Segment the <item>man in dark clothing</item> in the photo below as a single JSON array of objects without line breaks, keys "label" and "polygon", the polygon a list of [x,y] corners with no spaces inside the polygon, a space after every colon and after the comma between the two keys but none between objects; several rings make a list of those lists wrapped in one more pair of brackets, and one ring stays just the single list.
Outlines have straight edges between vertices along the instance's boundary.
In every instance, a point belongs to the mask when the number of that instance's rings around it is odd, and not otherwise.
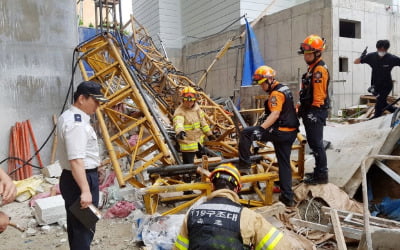
[{"label": "man in dark clothing", "polygon": [[[384,111],[384,109],[388,104],[386,100],[393,87],[393,83],[391,75],[391,71],[394,66],[400,66],[400,58],[387,52],[390,46],[390,42],[387,40],[379,40],[376,44],[377,51],[370,53],[366,54],[366,50],[359,59],[358,57],[354,62],[355,64],[366,63],[372,68],[371,81],[371,87],[367,90],[376,96],[375,113],[373,117],[374,119],[382,115]],[[393,113],[395,109],[393,106],[389,106],[387,110]]]}]

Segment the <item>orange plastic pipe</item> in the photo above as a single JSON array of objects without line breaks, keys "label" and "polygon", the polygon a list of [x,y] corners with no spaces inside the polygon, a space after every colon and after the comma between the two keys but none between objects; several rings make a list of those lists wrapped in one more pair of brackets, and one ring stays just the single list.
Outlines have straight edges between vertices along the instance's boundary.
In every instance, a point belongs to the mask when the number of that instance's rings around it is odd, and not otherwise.
[{"label": "orange plastic pipe", "polygon": [[[12,128],[13,132],[13,147],[14,155],[15,157],[19,157],[19,152],[17,142],[18,144],[18,138],[16,125]],[[19,169],[16,171],[17,175],[17,180],[21,180],[22,178],[22,174],[21,169]],[[17,169],[17,163],[20,163],[20,161],[16,160],[15,168]]]},{"label": "orange plastic pipe", "polygon": [[[30,134],[33,144],[35,152],[39,151],[38,150],[37,142],[36,141],[33,131],[30,121],[31,120],[27,120],[28,125]],[[37,154],[37,159],[39,163],[39,165],[42,169],[44,167],[40,156],[40,153]]]},{"label": "orange plastic pipe", "polygon": [[[21,140],[22,138],[21,142],[23,150],[23,158],[25,162],[29,159],[27,153],[28,149],[26,141],[26,134],[25,129],[27,128],[26,123],[27,125],[26,121],[24,122],[22,122],[21,131]],[[25,178],[26,178],[30,177],[29,172],[28,165],[25,165],[24,168]]]},{"label": "orange plastic pipe", "polygon": [[[19,124],[18,133],[19,131],[19,140],[20,154],[23,160],[26,161],[25,142],[24,134],[23,129],[24,129],[23,124],[23,122]],[[24,179],[26,179],[28,174],[27,171],[26,167],[25,165],[22,169],[22,170],[24,174]],[[23,162],[22,164],[24,164]]]},{"label": "orange plastic pipe", "polygon": [[[23,144],[24,140],[22,130],[22,123],[17,123],[17,130],[18,140],[17,144],[19,149],[19,158],[20,158],[25,161],[24,148]],[[22,175],[22,179],[25,179],[26,177],[25,167],[22,167],[21,169]],[[21,162],[21,166],[22,165],[25,163]]]},{"label": "orange plastic pipe", "polygon": [[[14,156],[13,147],[13,142],[12,135],[13,137],[12,129],[10,130],[9,147],[9,157]],[[15,168],[15,161],[13,159],[9,159],[8,164],[8,173],[12,172]],[[16,180],[16,173],[14,173],[10,176],[12,176],[12,179]]]},{"label": "orange plastic pipe", "polygon": [[[25,135],[26,149],[26,154],[27,160],[31,158],[31,149],[29,139],[29,130],[28,123],[25,123],[25,127],[24,131]],[[26,166],[28,170],[28,177],[31,177],[32,175],[32,166],[28,165],[26,165]],[[31,162],[30,160],[29,164]]]}]

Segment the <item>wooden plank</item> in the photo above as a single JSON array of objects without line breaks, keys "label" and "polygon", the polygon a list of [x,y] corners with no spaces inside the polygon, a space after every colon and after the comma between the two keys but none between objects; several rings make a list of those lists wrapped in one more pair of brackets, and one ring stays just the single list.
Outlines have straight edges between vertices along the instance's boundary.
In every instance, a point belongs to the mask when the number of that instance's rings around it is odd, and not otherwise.
[{"label": "wooden plank", "polygon": [[341,227],[339,218],[336,210],[331,208],[330,215],[333,226],[334,231],[338,249],[341,250],[347,250],[347,248],[343,234],[342,228]]},{"label": "wooden plank", "polygon": [[[392,220],[376,217],[372,216],[371,218],[370,216],[370,222],[377,226],[387,228],[400,228],[400,222],[399,222]],[[340,218],[341,217],[345,218],[351,214],[352,214],[351,218],[354,219],[363,220],[364,218],[363,214],[358,213],[341,210],[336,210]],[[324,213],[330,213],[331,208],[323,206],[320,210]]]},{"label": "wooden plank", "polygon": [[395,181],[399,184],[400,184],[400,176],[390,168],[386,165],[380,161],[378,160],[375,161],[375,162],[378,167],[388,175]]},{"label": "wooden plank", "polygon": [[[302,227],[305,227],[316,230],[329,233],[334,233],[333,227],[332,224],[324,225],[306,221],[294,218],[290,218],[289,221],[291,224]],[[348,227],[341,226],[343,233],[344,237],[352,239],[360,240],[362,235],[362,230],[357,229]]]}]

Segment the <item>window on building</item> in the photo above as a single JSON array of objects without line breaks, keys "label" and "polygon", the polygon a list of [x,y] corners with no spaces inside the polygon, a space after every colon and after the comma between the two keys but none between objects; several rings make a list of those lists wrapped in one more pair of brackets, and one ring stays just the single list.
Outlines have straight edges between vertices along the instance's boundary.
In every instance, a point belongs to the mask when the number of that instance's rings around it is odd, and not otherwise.
[{"label": "window on building", "polygon": [[339,60],[339,72],[348,72],[348,58],[344,57],[340,57]]},{"label": "window on building", "polygon": [[361,22],[357,21],[349,20],[340,20],[340,28],[339,26],[340,37],[355,38],[361,38]]}]

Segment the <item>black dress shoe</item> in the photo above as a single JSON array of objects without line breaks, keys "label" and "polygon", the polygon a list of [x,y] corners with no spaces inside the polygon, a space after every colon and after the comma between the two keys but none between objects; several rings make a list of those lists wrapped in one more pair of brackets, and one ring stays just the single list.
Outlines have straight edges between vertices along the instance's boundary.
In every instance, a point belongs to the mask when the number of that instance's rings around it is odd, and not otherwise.
[{"label": "black dress shoe", "polygon": [[280,196],[279,194],[279,201],[280,201],[288,207],[294,207],[296,204],[293,199],[289,199],[281,194]]},{"label": "black dress shoe", "polygon": [[328,182],[328,176],[322,176],[314,177],[316,176],[312,176],[310,177],[305,179],[304,182],[305,184],[312,185],[327,184]]}]

